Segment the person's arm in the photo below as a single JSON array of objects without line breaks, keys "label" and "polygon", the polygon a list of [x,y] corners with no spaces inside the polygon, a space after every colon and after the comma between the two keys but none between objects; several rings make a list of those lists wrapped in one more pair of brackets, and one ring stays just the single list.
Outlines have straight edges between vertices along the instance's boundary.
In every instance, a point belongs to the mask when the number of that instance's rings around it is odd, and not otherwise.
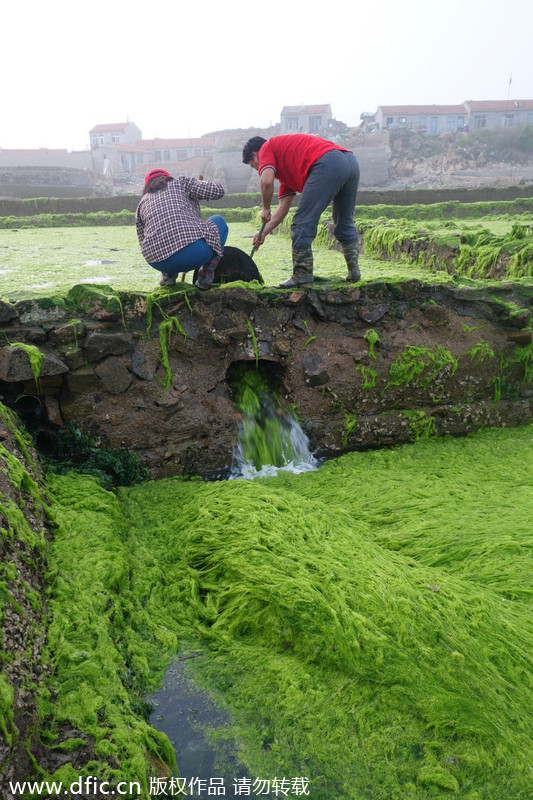
[{"label": "person's arm", "polygon": [[262,202],[261,218],[263,222],[268,223],[271,217],[271,204],[274,191],[274,180],[275,174],[274,169],[270,167],[266,167],[260,174],[260,187]]},{"label": "person's arm", "polygon": [[198,180],[194,178],[182,178],[184,184],[187,192],[191,198],[198,201],[205,200],[220,199],[224,194],[224,187],[220,183],[213,181]]},{"label": "person's arm", "polygon": [[294,196],[293,194],[288,194],[279,199],[278,205],[272,215],[269,214],[270,218],[266,223],[261,237],[260,239],[257,233],[254,236],[254,248],[257,249],[264,241],[266,236],[280,224],[287,215],[292,203]]},{"label": "person's arm", "polygon": [[144,238],[144,224],[140,212],[140,206],[136,210],[135,219],[136,229],[138,240],[141,245]]}]

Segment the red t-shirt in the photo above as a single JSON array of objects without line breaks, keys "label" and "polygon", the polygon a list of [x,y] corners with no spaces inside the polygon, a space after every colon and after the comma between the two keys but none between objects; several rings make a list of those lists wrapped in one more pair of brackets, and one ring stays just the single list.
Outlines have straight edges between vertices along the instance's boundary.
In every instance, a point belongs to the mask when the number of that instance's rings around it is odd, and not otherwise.
[{"label": "red t-shirt", "polygon": [[341,147],[330,141],[308,134],[289,134],[275,136],[269,139],[261,148],[258,155],[259,161],[258,171],[260,175],[266,167],[272,167],[280,184],[278,196],[281,197],[302,191],[310,169],[325,153],[331,150],[347,151],[347,148]]}]

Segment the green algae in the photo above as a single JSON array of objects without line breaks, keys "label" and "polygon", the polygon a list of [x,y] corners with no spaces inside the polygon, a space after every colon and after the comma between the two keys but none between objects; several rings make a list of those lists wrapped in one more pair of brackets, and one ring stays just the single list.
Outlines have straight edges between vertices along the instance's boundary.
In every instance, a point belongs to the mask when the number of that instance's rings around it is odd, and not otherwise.
[{"label": "green algae", "polygon": [[32,443],[31,437],[24,427],[16,414],[12,410],[7,408],[4,404],[0,403],[0,420],[5,424],[7,428],[13,436],[16,444],[23,456],[30,465],[35,466],[34,461],[29,449]]},{"label": "green algae", "polygon": [[[163,388],[167,388],[171,385],[173,378],[168,355],[168,347],[171,341],[173,330],[182,335],[185,342],[187,339],[187,334],[180,321],[177,316],[167,314],[162,307],[163,298],[169,300],[169,294],[168,290],[159,290],[146,296],[146,336],[150,335],[153,322],[153,310],[154,306],[158,309],[162,317],[162,321],[158,325],[158,329],[161,357],[160,359],[165,371],[165,376],[163,382]],[[180,297],[184,298],[190,313],[193,313],[190,302],[187,296],[187,289],[180,287]]]},{"label": "green algae", "polygon": [[422,438],[427,438],[438,435],[434,419],[431,415],[427,415],[422,409],[414,409],[412,410],[405,410],[401,412],[409,421],[409,427],[413,434],[415,440]]},{"label": "green algae", "polygon": [[197,680],[229,708],[241,759],[253,775],[308,775],[311,795],[319,800],[405,800],[447,796],[529,800],[533,759],[533,624],[530,613],[533,494],[532,427],[486,431],[461,439],[420,440],[412,445],[345,456],[305,475],[209,484],[172,479],[121,489],[116,498],[85,478],[53,478],[54,512],[59,527],[53,543],[50,646],[56,702],[43,701],[49,732],[60,734],[62,722],[96,737],[101,754],[97,773],[139,779],[148,772],[146,749],[164,746],[150,734],[142,714],[142,691],[156,684],[180,641],[205,654],[193,661]]},{"label": "green algae", "polygon": [[465,355],[469,355],[473,362],[481,363],[487,360],[492,360],[495,356],[494,352],[486,340],[481,340],[469,350]]},{"label": "green algae", "polygon": [[10,346],[15,347],[25,352],[28,356],[35,383],[37,384],[40,376],[44,355],[37,346],[19,342],[10,343]]},{"label": "green algae", "polygon": [[431,348],[412,345],[406,346],[396,357],[389,367],[389,380],[383,391],[384,393],[390,386],[399,386],[411,384],[423,389],[439,379],[441,384],[447,378],[453,376],[457,368],[457,361],[453,356],[450,351],[440,345],[436,344]]},{"label": "green algae", "polygon": [[458,276],[480,279],[487,279],[501,274],[505,277],[517,279],[531,277],[533,273],[533,230],[530,219],[514,223],[504,233],[493,233],[486,229],[477,230],[458,228],[450,232],[445,231],[435,223],[421,227],[418,222],[403,217],[396,219],[379,218],[367,221],[359,227],[364,237],[365,252],[414,264],[432,271],[449,271]]},{"label": "green algae", "polygon": [[161,351],[161,362],[165,370],[165,377],[163,381],[163,388],[167,388],[171,385],[173,378],[168,355],[168,347],[171,341],[172,333],[175,330],[183,336],[186,341],[187,335],[176,316],[171,316],[164,319],[158,326],[160,347]]},{"label": "green algae", "polygon": [[364,337],[369,345],[369,355],[372,359],[376,357],[376,353],[375,349],[377,344],[380,342],[379,335],[374,329],[370,329],[365,332]]},{"label": "green algae", "polygon": [[8,682],[4,675],[0,675],[0,730],[6,743],[11,746],[17,731],[14,721],[13,707],[14,695],[13,687]]},{"label": "green algae", "polygon": [[378,374],[376,371],[369,368],[364,365],[360,365],[355,369],[360,372],[362,376],[362,390],[368,390],[374,388]]},{"label": "green algae", "polygon": [[[3,486],[6,480],[10,485],[10,489],[0,493],[0,548],[2,555],[0,566],[0,661],[3,665],[12,664],[15,658],[19,658],[31,668],[35,658],[35,640],[37,624],[34,619],[26,620],[27,608],[21,600],[25,599],[38,619],[43,605],[42,597],[28,582],[28,575],[36,576],[45,553],[46,547],[44,528],[36,526],[36,520],[43,518],[47,508],[42,489],[28,470],[35,467],[29,452],[29,438],[15,414],[0,403],[0,418],[12,436],[11,450],[0,444],[0,470],[3,474]],[[17,744],[23,733],[30,740],[34,731],[26,732],[20,706],[15,709],[15,688],[34,693],[36,688],[31,677],[25,677],[19,687],[12,685],[7,673],[0,675],[0,733],[7,748],[7,760],[1,764],[2,768],[7,765],[11,756],[9,750]],[[18,623],[24,628],[24,634],[18,640],[12,636],[11,625],[16,631]],[[11,649],[10,644],[14,638],[20,648],[16,654]],[[10,618],[4,632],[4,623],[9,606]],[[33,526],[26,517],[29,511],[32,516]]]},{"label": "green algae", "polygon": [[239,427],[239,441],[244,461],[251,463],[258,472],[263,466],[272,465],[281,467],[295,460],[297,454],[294,442],[291,437],[291,429],[288,423],[289,413],[282,405],[275,382],[264,370],[260,369],[256,360],[256,368],[252,371],[246,364],[234,370],[231,387],[233,400],[242,413],[242,420]]},{"label": "green algae", "polygon": [[[141,781],[146,797],[149,754],[175,768],[173,751],[167,739],[149,726],[144,717],[145,707],[139,687],[146,688],[147,655],[154,646],[147,631],[146,640],[129,634],[129,620],[139,611],[138,624],[143,616],[134,597],[128,551],[122,532],[123,523],[115,496],[104,490],[92,477],[49,475],[48,484],[53,500],[51,513],[56,529],[49,555],[50,615],[47,650],[53,676],[40,698],[42,734],[47,743],[67,750],[76,746],[63,731],[72,727],[93,738],[98,763],[91,762],[76,774],[86,776],[97,772],[99,778],[114,781],[127,778]],[[60,770],[54,776],[61,779]]]},{"label": "green algae", "polygon": [[357,426],[357,416],[354,414],[345,413],[343,430],[341,440],[343,449],[346,448],[350,435],[356,430]]},{"label": "green algae", "polygon": [[528,198],[505,201],[483,201],[467,203],[456,201],[449,201],[434,203],[423,203],[408,205],[377,204],[365,206],[359,205],[356,210],[357,220],[370,220],[382,217],[391,219],[402,218],[410,220],[431,219],[448,220],[452,218],[466,219],[471,218],[480,218],[486,215],[522,215],[525,211],[530,215],[533,211],[533,200]]},{"label": "green algae", "polygon": [[98,439],[88,432],[84,432],[74,423],[68,423],[65,427],[58,431],[54,454],[47,457],[45,464],[48,469],[57,473],[63,473],[73,470],[96,477],[105,489],[110,489],[119,486],[127,486],[147,478],[149,474],[147,468],[140,465],[136,454],[125,448],[104,447]]}]

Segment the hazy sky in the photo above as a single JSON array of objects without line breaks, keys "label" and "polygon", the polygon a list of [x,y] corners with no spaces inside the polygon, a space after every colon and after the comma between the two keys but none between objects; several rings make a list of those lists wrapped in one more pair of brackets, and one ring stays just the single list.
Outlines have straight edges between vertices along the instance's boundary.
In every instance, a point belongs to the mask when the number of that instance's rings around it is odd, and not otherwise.
[{"label": "hazy sky", "polygon": [[95,124],[132,121],[141,129],[143,138],[199,136],[220,129],[268,125],[278,121],[283,105],[330,103],[334,117],[352,126],[359,125],[361,112],[375,111],[378,105],[459,103],[469,99],[533,99],[533,0],[368,0],[364,4],[354,0],[314,3],[310,0],[280,0],[253,2],[212,0],[140,3],[113,0],[78,3],[71,0],[7,0],[1,11],[0,74],[3,78],[0,99],[0,148],[86,148],[90,142],[88,132]]}]

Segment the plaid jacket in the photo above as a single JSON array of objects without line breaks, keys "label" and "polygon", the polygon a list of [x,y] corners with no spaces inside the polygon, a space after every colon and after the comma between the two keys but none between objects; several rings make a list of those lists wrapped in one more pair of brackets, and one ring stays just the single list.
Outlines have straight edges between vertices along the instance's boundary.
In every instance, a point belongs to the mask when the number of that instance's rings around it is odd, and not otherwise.
[{"label": "plaid jacket", "polygon": [[143,195],[136,211],[136,229],[142,254],[148,263],[157,263],[170,257],[179,250],[192,243],[202,239],[219,255],[223,253],[217,225],[201,219],[199,200],[217,199],[223,196],[225,188],[219,183],[181,176],[168,182],[164,189]]}]

